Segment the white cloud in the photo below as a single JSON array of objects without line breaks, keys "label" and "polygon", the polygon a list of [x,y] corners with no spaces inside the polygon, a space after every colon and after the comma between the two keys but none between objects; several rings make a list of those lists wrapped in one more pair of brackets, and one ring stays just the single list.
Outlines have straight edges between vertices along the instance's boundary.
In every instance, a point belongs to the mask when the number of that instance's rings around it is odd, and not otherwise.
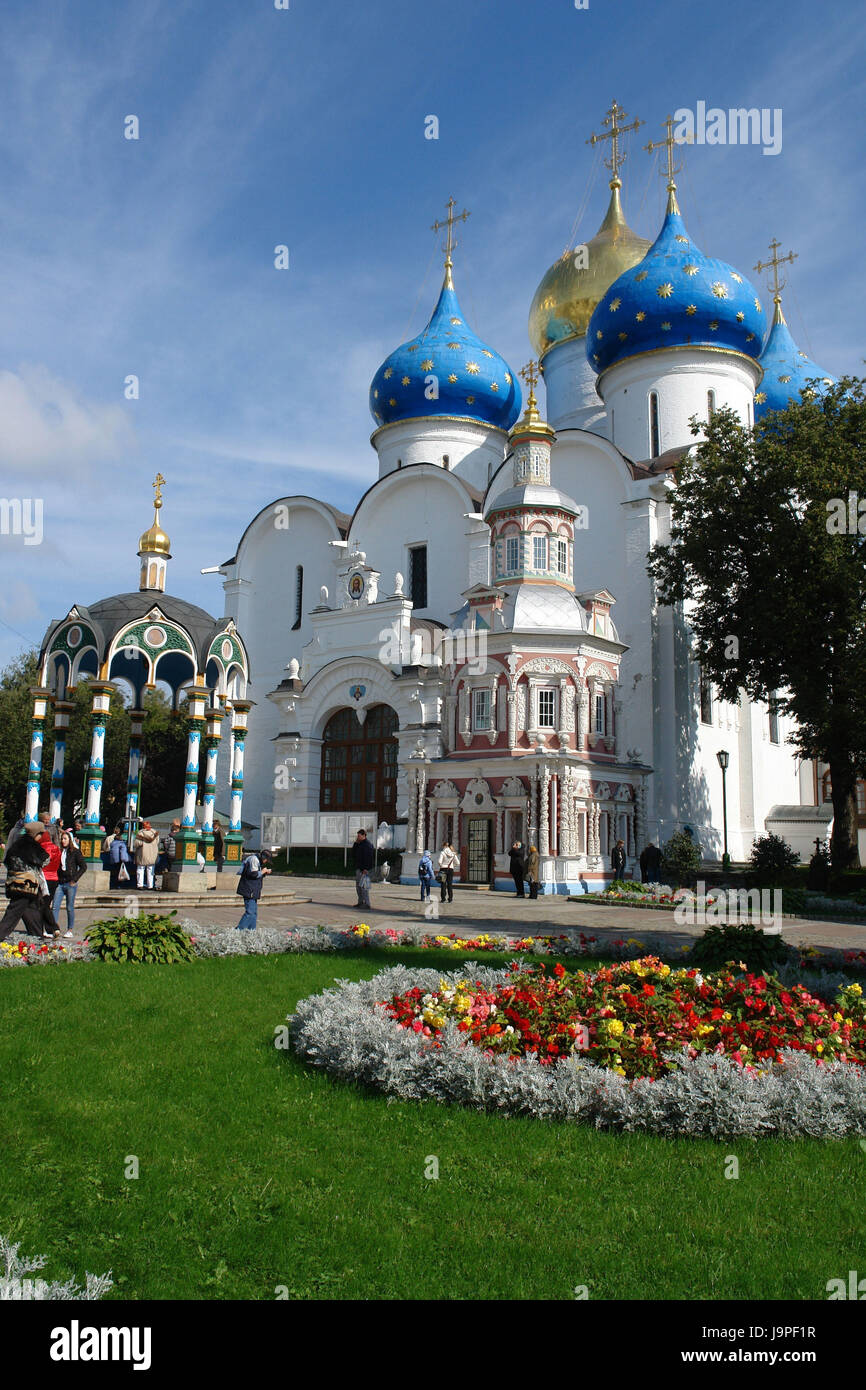
[{"label": "white cloud", "polygon": [[0,467],[11,472],[26,470],[37,466],[60,470],[75,469],[78,474],[89,473],[91,465],[118,457],[134,448],[134,433],[123,405],[97,404],[86,400],[73,386],[57,377],[42,365],[24,365],[16,372],[0,369]]}]

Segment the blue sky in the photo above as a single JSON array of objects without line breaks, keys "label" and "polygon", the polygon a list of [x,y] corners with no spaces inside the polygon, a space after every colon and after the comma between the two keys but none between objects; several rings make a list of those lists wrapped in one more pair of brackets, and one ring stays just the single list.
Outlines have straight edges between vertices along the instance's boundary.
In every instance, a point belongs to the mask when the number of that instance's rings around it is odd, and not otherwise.
[{"label": "blue sky", "polygon": [[[451,194],[472,211],[455,258],[457,291],[470,324],[517,368],[530,356],[526,317],[537,282],[570,241],[590,238],[605,211],[606,175],[587,140],[614,98],[646,123],[630,141],[624,173],[626,213],[634,229],[652,238],[660,226],[665,188],[643,144],[660,137],[667,112],[697,104],[782,108],[784,144],[776,157],[754,145],[687,148],[679,196],[691,233],[704,250],[750,273],[774,235],[797,252],[784,305],[794,336],[825,370],[862,372],[862,302],[864,31],[849,3],[698,6],[691,0],[591,0],[584,11],[568,0],[364,0],[292,0],[285,12],[262,0],[33,0],[0,17],[0,495],[44,498],[44,539],[39,546],[0,534],[0,665],[39,641],[48,621],[80,603],[137,587],[136,538],[150,522],[151,481],[158,468],[167,477],[163,521],[172,538],[169,589],[221,614],[221,580],[198,572],[230,556],[248,520],[275,496],[308,491],[348,509],[376,475],[366,392],[382,357],[424,324],[438,292],[442,263],[431,227]],[[275,245],[289,245],[290,270],[274,270]],[[140,400],[124,400],[124,378],[140,377]],[[439,141],[424,139],[425,116],[439,116]],[[124,118],[140,120],[140,140],[123,139]]]}]

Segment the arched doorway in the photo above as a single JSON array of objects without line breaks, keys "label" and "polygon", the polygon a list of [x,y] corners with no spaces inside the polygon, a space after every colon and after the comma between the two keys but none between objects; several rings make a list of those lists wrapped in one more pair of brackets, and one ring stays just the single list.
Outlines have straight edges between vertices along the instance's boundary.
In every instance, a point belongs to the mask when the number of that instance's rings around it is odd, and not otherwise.
[{"label": "arched doorway", "polygon": [[395,710],[381,703],[369,709],[363,725],[359,723],[355,709],[341,709],[328,720],[323,735],[320,792],[320,811],[376,811],[377,820],[392,823],[396,818],[397,734],[400,725]]}]

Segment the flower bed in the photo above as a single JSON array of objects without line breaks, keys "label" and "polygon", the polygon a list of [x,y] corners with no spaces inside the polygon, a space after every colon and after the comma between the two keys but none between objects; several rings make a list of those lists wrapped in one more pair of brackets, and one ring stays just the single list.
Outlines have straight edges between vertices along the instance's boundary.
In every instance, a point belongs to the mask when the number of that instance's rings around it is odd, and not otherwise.
[{"label": "flower bed", "polygon": [[549,972],[544,964],[525,970],[516,970],[493,992],[472,980],[442,981],[438,989],[424,994],[418,986],[382,1002],[396,1023],[437,1041],[450,1020],[475,1046],[514,1058],[536,1053],[542,1066],[582,1051],[590,1061],[628,1077],[661,1077],[677,1063],[671,1058],[685,1047],[691,1057],[706,1052],[730,1056],[736,1064],[758,1067],[781,1060],[785,1049],[801,1050],[820,1059],[866,1063],[866,1016],[861,985],[854,982],[839,992],[833,1008],[810,994],[801,984],[785,988],[776,977],[735,972],[728,968],[702,976],[696,969],[673,970],[656,957],[590,971],[569,972],[559,963]]},{"label": "flower bed", "polygon": [[[866,1070],[862,1065],[864,1038],[862,994],[851,991],[842,1009],[829,1007],[796,983],[784,990],[778,982],[723,978],[704,997],[693,973],[690,984],[663,975],[660,961],[650,963],[643,974],[614,967],[589,976],[585,985],[569,974],[530,969],[498,971],[475,965],[442,978],[437,971],[394,967],[360,983],[343,982],[336,988],[301,1001],[290,1021],[293,1046],[299,1057],[345,1080],[359,1082],[401,1098],[456,1102],[495,1112],[590,1123],[600,1128],[639,1130],[668,1134],[727,1136],[771,1134],[825,1136],[866,1133]],[[693,1006],[665,1016],[669,1045],[655,1056],[642,1040],[647,1011],[677,989]],[[772,1003],[779,1048],[770,1050],[757,1035]],[[719,1025],[747,1024],[735,1050],[725,1048]],[[616,1002],[592,1015],[575,1007],[597,993]],[[543,1054],[530,1035],[565,1040],[557,1054]],[[711,1018],[716,994],[727,999],[731,1020]],[[528,1029],[506,1021],[508,1008],[525,1019]],[[589,1048],[575,1046],[584,1025],[589,1033]],[[539,1010],[517,994],[538,994]],[[642,989],[659,981],[664,988],[651,996]],[[492,1034],[501,1007],[501,1032]]]}]

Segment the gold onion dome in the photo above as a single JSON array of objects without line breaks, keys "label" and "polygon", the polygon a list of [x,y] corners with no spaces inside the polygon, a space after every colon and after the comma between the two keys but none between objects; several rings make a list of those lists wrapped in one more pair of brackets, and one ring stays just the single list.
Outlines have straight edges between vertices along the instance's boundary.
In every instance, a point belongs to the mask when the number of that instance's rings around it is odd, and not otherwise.
[{"label": "gold onion dome", "polygon": [[607,213],[597,234],[586,245],[585,250],[572,248],[566,251],[545,274],[534,296],[529,317],[529,336],[539,360],[555,344],[569,339],[584,337],[592,314],[608,289],[621,273],[640,262],[652,243],[633,232],[625,222],[620,199],[621,180],[615,178],[610,181],[611,196]]},{"label": "gold onion dome", "polygon": [[156,492],[154,503],[154,519],[150,528],[140,536],[138,554],[159,554],[170,558],[170,539],[159,524],[159,513],[162,506],[161,488],[165,481],[159,473],[154,484]]}]

